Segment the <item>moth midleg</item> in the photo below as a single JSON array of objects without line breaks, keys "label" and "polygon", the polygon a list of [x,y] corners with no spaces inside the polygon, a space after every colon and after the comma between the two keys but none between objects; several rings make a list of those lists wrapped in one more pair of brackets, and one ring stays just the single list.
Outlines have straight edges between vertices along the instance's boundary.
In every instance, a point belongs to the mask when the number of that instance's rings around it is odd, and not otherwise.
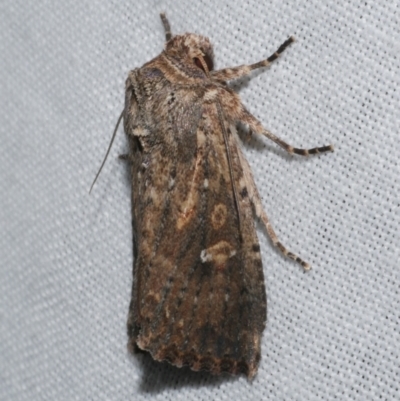
[{"label": "moth midleg", "polygon": [[170,24],[165,14],[166,13],[161,13],[160,15],[163,25],[165,33],[166,41],[168,41],[172,38],[171,27],[170,29]]},{"label": "moth midleg", "polygon": [[257,133],[265,136],[277,144],[289,153],[292,154],[296,154],[304,156],[321,153],[334,150],[333,145],[329,145],[307,149],[300,148],[296,148],[287,143],[264,128],[262,125],[253,115],[243,108],[241,112],[240,121],[248,125],[250,130]]},{"label": "moth midleg", "polygon": [[259,68],[267,67],[281,55],[289,45],[295,41],[294,37],[290,37],[270,56],[268,58],[253,64],[247,65],[243,65],[231,68],[227,68],[216,71],[211,73],[214,78],[220,80],[227,81],[239,78],[248,75],[252,71]]}]

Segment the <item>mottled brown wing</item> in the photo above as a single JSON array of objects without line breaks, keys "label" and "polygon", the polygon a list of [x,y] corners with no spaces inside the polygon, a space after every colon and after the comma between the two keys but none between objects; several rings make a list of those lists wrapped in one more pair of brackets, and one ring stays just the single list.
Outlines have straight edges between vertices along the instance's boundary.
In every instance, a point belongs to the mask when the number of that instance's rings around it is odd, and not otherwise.
[{"label": "mottled brown wing", "polygon": [[[238,206],[235,201],[224,139],[215,102],[205,103],[200,95],[196,96],[182,88],[179,96],[172,96],[166,86],[158,94],[157,108],[168,108],[168,122],[155,131],[149,130],[143,121],[158,114],[151,111],[135,110],[142,125],[135,130],[139,133],[146,131],[144,135],[130,138],[132,154],[132,198],[135,251],[134,280],[128,327],[129,343],[150,352],[155,360],[166,360],[177,366],[187,365],[196,370],[208,370],[212,372],[246,373],[250,378],[256,373],[260,355],[260,340],[266,317],[266,301],[262,267],[250,200],[245,192],[238,193]],[[233,174],[236,187],[243,176],[237,144],[230,127],[226,127],[231,151]],[[178,102],[189,95],[193,97],[190,102]],[[158,121],[152,121],[152,126],[157,126]],[[240,214],[240,227],[239,231],[238,210]]]}]

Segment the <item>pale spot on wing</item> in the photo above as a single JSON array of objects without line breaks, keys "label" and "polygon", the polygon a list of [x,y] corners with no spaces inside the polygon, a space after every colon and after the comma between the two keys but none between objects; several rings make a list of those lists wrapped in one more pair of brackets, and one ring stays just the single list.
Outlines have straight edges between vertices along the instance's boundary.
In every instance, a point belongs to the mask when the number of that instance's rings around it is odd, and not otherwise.
[{"label": "pale spot on wing", "polygon": [[206,249],[205,249],[201,251],[200,256],[202,262],[205,263],[212,260],[212,255],[208,253]]},{"label": "pale spot on wing", "polygon": [[153,202],[159,202],[160,200],[160,194],[157,188],[153,187],[149,190],[150,198],[151,198]]},{"label": "pale spot on wing", "polygon": [[133,129],[133,135],[136,136],[145,136],[149,135],[149,131],[141,126],[138,126]]},{"label": "pale spot on wing", "polygon": [[183,203],[181,204],[179,216],[176,223],[178,230],[182,229],[190,220],[194,214],[199,195],[199,177],[203,171],[200,167],[203,161],[203,147],[206,141],[206,138],[204,132],[198,129],[197,134],[197,142],[198,150],[192,178],[191,182],[189,184],[190,189],[188,193],[187,197]]},{"label": "pale spot on wing", "polygon": [[159,292],[149,291],[148,293],[148,297],[154,299],[154,301],[158,303],[160,300],[161,299],[160,294]]},{"label": "pale spot on wing", "polygon": [[177,221],[177,227],[179,230],[183,228],[190,220],[192,216],[194,213],[194,207],[196,203],[195,195],[193,191],[189,191],[188,198],[182,203],[181,208],[182,212],[180,213],[178,218]]},{"label": "pale spot on wing", "polygon": [[200,152],[205,145],[207,140],[207,138],[203,130],[202,129],[198,129],[197,132],[197,145],[199,153],[202,153]]},{"label": "pale spot on wing", "polygon": [[204,96],[204,101],[211,101],[218,97],[218,90],[216,89],[211,89],[207,90]]},{"label": "pale spot on wing", "polygon": [[205,179],[203,183],[204,188],[208,188],[209,184],[209,183],[208,179]]},{"label": "pale spot on wing", "polygon": [[220,228],[225,224],[227,216],[227,209],[225,205],[223,204],[219,204],[214,207],[214,208],[211,215],[211,221],[213,228],[217,230],[218,229]]},{"label": "pale spot on wing", "polygon": [[241,177],[239,181],[239,188],[241,189],[246,187],[246,181],[244,177]]},{"label": "pale spot on wing", "polygon": [[200,256],[202,263],[211,262],[219,269],[223,269],[227,260],[235,255],[236,255],[236,250],[226,241],[219,241],[218,243],[201,251]]}]

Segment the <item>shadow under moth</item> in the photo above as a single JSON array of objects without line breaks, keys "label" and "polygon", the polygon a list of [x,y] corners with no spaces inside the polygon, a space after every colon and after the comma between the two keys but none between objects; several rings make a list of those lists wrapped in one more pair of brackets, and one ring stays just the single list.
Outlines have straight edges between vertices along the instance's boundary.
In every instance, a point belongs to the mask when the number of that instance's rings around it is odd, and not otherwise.
[{"label": "shadow under moth", "polygon": [[226,83],[247,75],[256,69],[269,66],[295,39],[290,37],[267,59],[254,64],[218,70],[213,70],[213,48],[207,37],[189,33],[173,36],[165,14],[161,14],[166,36],[165,50],[158,56],[130,73],[126,81],[125,106],[113,135],[123,117],[130,153],[123,156],[131,165],[134,260],[132,296],[127,326],[130,350],[147,350],[156,361],[167,361],[176,366],[188,366],[194,371],[205,370],[214,373],[246,374],[250,379],[256,374],[260,358],[260,339],[266,323],[266,297],[260,249],[254,223],[254,217],[261,219],[272,242],[283,254],[298,262],[308,271],[310,265],[288,250],[278,239],[265,212],[249,166],[240,148],[236,126],[240,122],[254,133],[266,136],[288,152],[304,156],[333,150],[332,145],[309,149],[294,148],[268,131],[242,104],[238,95]]}]

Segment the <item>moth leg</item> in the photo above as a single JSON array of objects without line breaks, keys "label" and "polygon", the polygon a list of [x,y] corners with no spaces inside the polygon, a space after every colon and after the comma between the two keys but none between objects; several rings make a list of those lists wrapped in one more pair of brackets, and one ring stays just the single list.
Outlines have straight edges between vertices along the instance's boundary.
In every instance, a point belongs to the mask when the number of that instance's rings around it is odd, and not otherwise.
[{"label": "moth leg", "polygon": [[[240,165],[243,176],[237,183],[239,193],[242,200],[248,198],[253,208],[254,213],[263,223],[274,246],[278,248],[284,255],[301,264],[306,271],[310,269],[310,265],[298,256],[287,249],[279,240],[270,222],[268,217],[263,208],[261,199],[258,191],[248,162],[238,147],[237,149],[237,153],[239,157]],[[235,142],[240,139],[237,136]],[[236,131],[232,130],[230,131],[234,133]]]},{"label": "moth leg", "polygon": [[256,195],[252,200],[256,213],[257,217],[261,219],[265,226],[268,234],[274,246],[278,248],[284,255],[297,262],[303,267],[305,271],[312,269],[310,265],[298,256],[287,249],[279,240],[269,220],[269,219],[262,206],[260,198]]},{"label": "moth leg", "polygon": [[289,45],[295,41],[294,37],[291,37],[285,41],[271,56],[266,59],[256,63],[249,65],[243,65],[231,68],[222,69],[217,71],[212,71],[211,74],[212,77],[218,80],[227,81],[235,79],[248,75],[252,71],[256,69],[268,66],[280,56]]},{"label": "moth leg", "polygon": [[170,25],[168,20],[165,14],[166,13],[161,13],[160,15],[164,28],[166,40],[168,42],[172,37],[172,35]]},{"label": "moth leg", "polygon": [[334,150],[333,145],[329,145],[308,149],[296,148],[290,145],[264,128],[262,125],[253,115],[243,108],[241,111],[240,121],[248,125],[250,130],[257,133],[265,136],[274,142],[285,150],[291,154],[296,154],[304,156],[321,153]]}]

